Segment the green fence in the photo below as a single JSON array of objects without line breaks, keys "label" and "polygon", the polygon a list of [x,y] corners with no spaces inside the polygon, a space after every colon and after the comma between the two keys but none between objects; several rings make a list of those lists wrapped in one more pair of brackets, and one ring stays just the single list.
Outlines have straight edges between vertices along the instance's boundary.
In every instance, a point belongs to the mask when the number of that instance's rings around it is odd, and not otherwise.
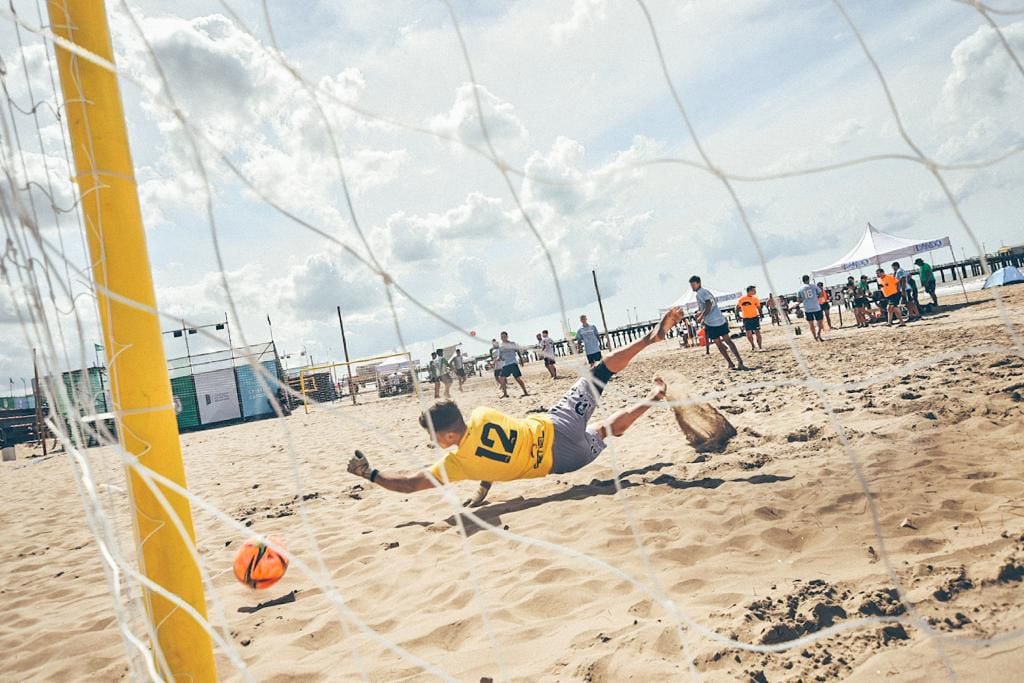
[{"label": "green fence", "polygon": [[175,404],[175,409],[179,432],[185,432],[198,428],[200,423],[193,376],[189,375],[181,377],[175,377],[171,379],[171,386]]}]

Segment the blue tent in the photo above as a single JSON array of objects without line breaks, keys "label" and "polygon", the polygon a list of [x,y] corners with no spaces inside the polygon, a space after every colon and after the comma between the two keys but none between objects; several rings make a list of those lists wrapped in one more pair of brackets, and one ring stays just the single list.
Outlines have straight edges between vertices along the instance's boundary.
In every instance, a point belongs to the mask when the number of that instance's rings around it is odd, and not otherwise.
[{"label": "blue tent", "polygon": [[992,273],[987,279],[982,289],[984,289],[1016,283],[1024,283],[1024,274],[1019,270],[1012,266],[1007,266]]}]

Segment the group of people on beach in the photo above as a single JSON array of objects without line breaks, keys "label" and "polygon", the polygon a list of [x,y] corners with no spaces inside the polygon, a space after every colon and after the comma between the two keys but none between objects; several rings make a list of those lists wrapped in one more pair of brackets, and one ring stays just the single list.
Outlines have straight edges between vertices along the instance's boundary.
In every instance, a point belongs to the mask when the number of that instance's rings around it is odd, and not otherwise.
[{"label": "group of people on beach", "polygon": [[[852,275],[838,292],[841,303],[853,311],[858,329],[867,327],[873,323],[885,321],[889,326],[904,326],[906,322],[920,319],[924,315],[923,306],[919,304],[918,287],[912,273],[903,268],[899,262],[892,262],[890,274],[880,267],[876,271],[876,288],[873,292],[867,275],[861,275],[858,282]],[[833,328],[830,312],[833,293],[825,289],[822,283],[812,284],[808,275],[803,275],[803,285],[796,296],[813,337],[818,341],[822,341],[826,323],[829,329]],[[932,307],[937,307],[936,283],[932,267],[919,257],[915,262],[923,288],[930,298]]]},{"label": "group of people on beach", "polygon": [[462,392],[467,376],[466,360],[459,347],[450,359],[446,358],[442,348],[432,352],[428,367],[428,377],[434,388],[434,399],[440,398],[441,388],[443,386],[444,398],[450,398],[450,388],[454,381],[452,376],[453,372],[458,383],[458,388]]},{"label": "group of people on beach", "polygon": [[[831,289],[805,275],[795,296],[775,298],[771,292],[763,302],[759,297],[756,286],[750,285],[736,303],[734,312],[753,353],[764,351],[760,321],[767,315],[773,325],[792,324],[792,317],[804,318],[813,339],[823,342],[825,332],[834,328],[831,312],[834,303],[853,311],[858,329],[882,321],[900,326],[922,317],[923,312],[918,300],[918,288],[913,275],[894,261],[891,274],[879,267],[876,272],[877,289],[873,290],[867,275],[861,275],[858,281],[851,275],[844,286]],[[703,286],[700,276],[695,275],[688,281],[695,294],[697,310],[690,318],[682,317],[670,334],[679,334],[682,344],[715,345],[732,370],[747,370],[731,334],[728,320],[722,311],[714,294]],[[491,339],[490,364],[502,398],[508,398],[508,384],[510,377],[518,384],[524,397],[529,395],[520,367],[531,351],[509,339],[509,333],[502,331],[499,339]],[[467,376],[466,362],[459,348],[449,361],[441,350],[432,353],[429,369],[435,397],[439,399],[442,386],[445,398],[449,398],[453,371],[461,392]],[[580,326],[575,333],[575,342],[592,369],[602,358],[601,334],[585,314],[580,316]],[[542,360],[551,379],[558,379],[556,343],[546,329],[536,334],[535,357]],[[922,287],[930,297],[933,306],[937,306],[936,283],[932,267],[918,257],[915,261]]]},{"label": "group of people on beach", "polygon": [[[501,398],[508,398],[508,379],[513,378],[522,390],[522,396],[529,396],[522,374],[520,366],[528,351],[515,342],[510,340],[507,332],[503,331],[500,335],[500,341],[493,338],[490,353],[490,361],[496,381],[501,391]],[[589,323],[586,315],[580,315],[581,326],[576,333],[576,340],[582,347],[591,368],[602,359],[600,336],[597,327]],[[545,329],[536,334],[536,346],[551,380],[558,380],[555,341],[549,336],[549,331]]]},{"label": "group of people on beach", "polygon": [[[824,331],[833,329],[831,310],[834,297],[839,296],[839,304],[853,310],[858,329],[884,320],[889,325],[905,326],[906,322],[920,319],[924,314],[924,307],[919,303],[918,290],[913,274],[894,261],[891,274],[880,267],[876,270],[877,289],[872,292],[868,275],[861,275],[859,281],[850,275],[845,285],[835,290],[827,290],[822,282],[813,283],[809,275],[802,276],[802,285],[790,301],[783,295],[778,300],[770,293],[765,303],[758,298],[756,286],[746,287],[746,294],[737,301],[735,312],[753,352],[761,352],[763,348],[760,322],[767,310],[773,325],[781,325],[784,316],[787,324],[791,324],[791,314],[805,318],[813,339],[823,341]],[[702,287],[700,276],[690,277],[691,288],[695,291],[698,309],[691,323],[684,323],[684,343],[699,336],[697,326],[703,324],[704,344],[710,345],[713,341],[732,369],[745,369],[742,359],[731,337],[727,320],[720,310],[713,294]],[[932,266],[918,257],[915,261],[923,289],[930,296],[932,307],[937,307],[936,282]]]}]

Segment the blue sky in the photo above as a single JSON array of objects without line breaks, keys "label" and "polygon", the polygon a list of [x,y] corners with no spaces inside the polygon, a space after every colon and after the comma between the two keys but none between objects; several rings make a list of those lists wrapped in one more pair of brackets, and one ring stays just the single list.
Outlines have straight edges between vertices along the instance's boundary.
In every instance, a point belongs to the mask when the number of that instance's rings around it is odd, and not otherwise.
[{"label": "blue sky", "polygon": [[[598,270],[611,326],[636,312],[648,319],[683,293],[692,272],[722,291],[756,283],[762,291],[795,289],[797,274],[836,259],[855,244],[866,222],[908,237],[946,236],[970,252],[971,242],[928,174],[918,165],[889,161],[789,179],[735,185],[769,260],[762,269],[734,206],[717,178],[681,165],[647,165],[652,158],[698,158],[660,72],[643,16],[633,1],[538,2],[455,2],[498,155],[510,170],[513,187],[551,254],[566,303],[560,313],[552,275],[496,164],[445,139],[482,144],[468,73],[443,3],[311,2],[274,5],[271,18],[282,52],[317,92],[340,148],[355,211],[374,259],[423,304],[487,341],[504,328],[524,342],[542,328],[557,330],[583,312],[597,317],[589,271]],[[715,165],[737,174],[775,173],[875,154],[906,153],[875,74],[832,2],[747,0],[728,2],[649,2],[674,82]],[[273,200],[369,258],[348,212],[325,127],[305,91],[275,60],[258,3],[236,3],[242,28],[217,1],[129,2],[170,81],[171,93],[190,121]],[[344,306],[353,355],[369,355],[399,347],[381,279],[327,241],[284,217],[248,189],[205,147],[203,156],[240,332],[251,341],[265,340],[267,314],[284,351],[305,347],[318,359],[341,356],[334,306]],[[1020,111],[1024,80],[978,12],[955,2],[869,2],[845,3],[886,76],[909,132],[926,153],[946,162],[992,158],[1024,142]],[[171,316],[212,323],[227,310],[195,162],[168,112],[149,56],[118,3],[108,3],[119,65],[132,77],[122,83],[160,305]],[[1023,161],[1016,155],[994,167],[945,174],[979,243],[1021,243]],[[461,336],[399,295],[395,301],[404,339],[419,356],[433,343],[453,343]],[[27,373],[24,336],[13,310],[23,293],[6,288],[0,308],[0,377]],[[25,79],[10,23],[0,20],[0,53],[10,68],[12,96],[25,103]],[[1024,54],[1024,19],[997,17],[1012,47]],[[28,77],[45,84],[45,60],[34,37]],[[76,300],[91,345],[95,314],[81,297]],[[44,163],[59,170],[63,152],[53,143]],[[60,141],[55,121],[42,120],[47,141]],[[63,222],[68,245],[81,244],[70,221]],[[36,16],[33,4],[15,2],[28,21]],[[388,120],[355,114],[343,102]],[[69,247],[68,257],[81,266],[84,256]]]}]

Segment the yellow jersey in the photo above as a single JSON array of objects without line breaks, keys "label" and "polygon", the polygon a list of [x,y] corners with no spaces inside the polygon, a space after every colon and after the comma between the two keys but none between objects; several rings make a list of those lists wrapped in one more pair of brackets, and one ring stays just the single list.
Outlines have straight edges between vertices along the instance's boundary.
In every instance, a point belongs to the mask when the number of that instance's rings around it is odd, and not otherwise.
[{"label": "yellow jersey", "polygon": [[740,309],[742,319],[749,319],[758,318],[760,314],[760,310],[761,302],[756,296],[748,294],[739,299],[737,303]]},{"label": "yellow jersey", "polygon": [[554,437],[554,425],[546,415],[520,419],[511,417],[491,408],[481,407],[472,411],[464,436],[456,449],[449,452],[429,469],[431,474],[441,482],[467,480],[506,481],[547,476],[552,468],[552,444]]}]

